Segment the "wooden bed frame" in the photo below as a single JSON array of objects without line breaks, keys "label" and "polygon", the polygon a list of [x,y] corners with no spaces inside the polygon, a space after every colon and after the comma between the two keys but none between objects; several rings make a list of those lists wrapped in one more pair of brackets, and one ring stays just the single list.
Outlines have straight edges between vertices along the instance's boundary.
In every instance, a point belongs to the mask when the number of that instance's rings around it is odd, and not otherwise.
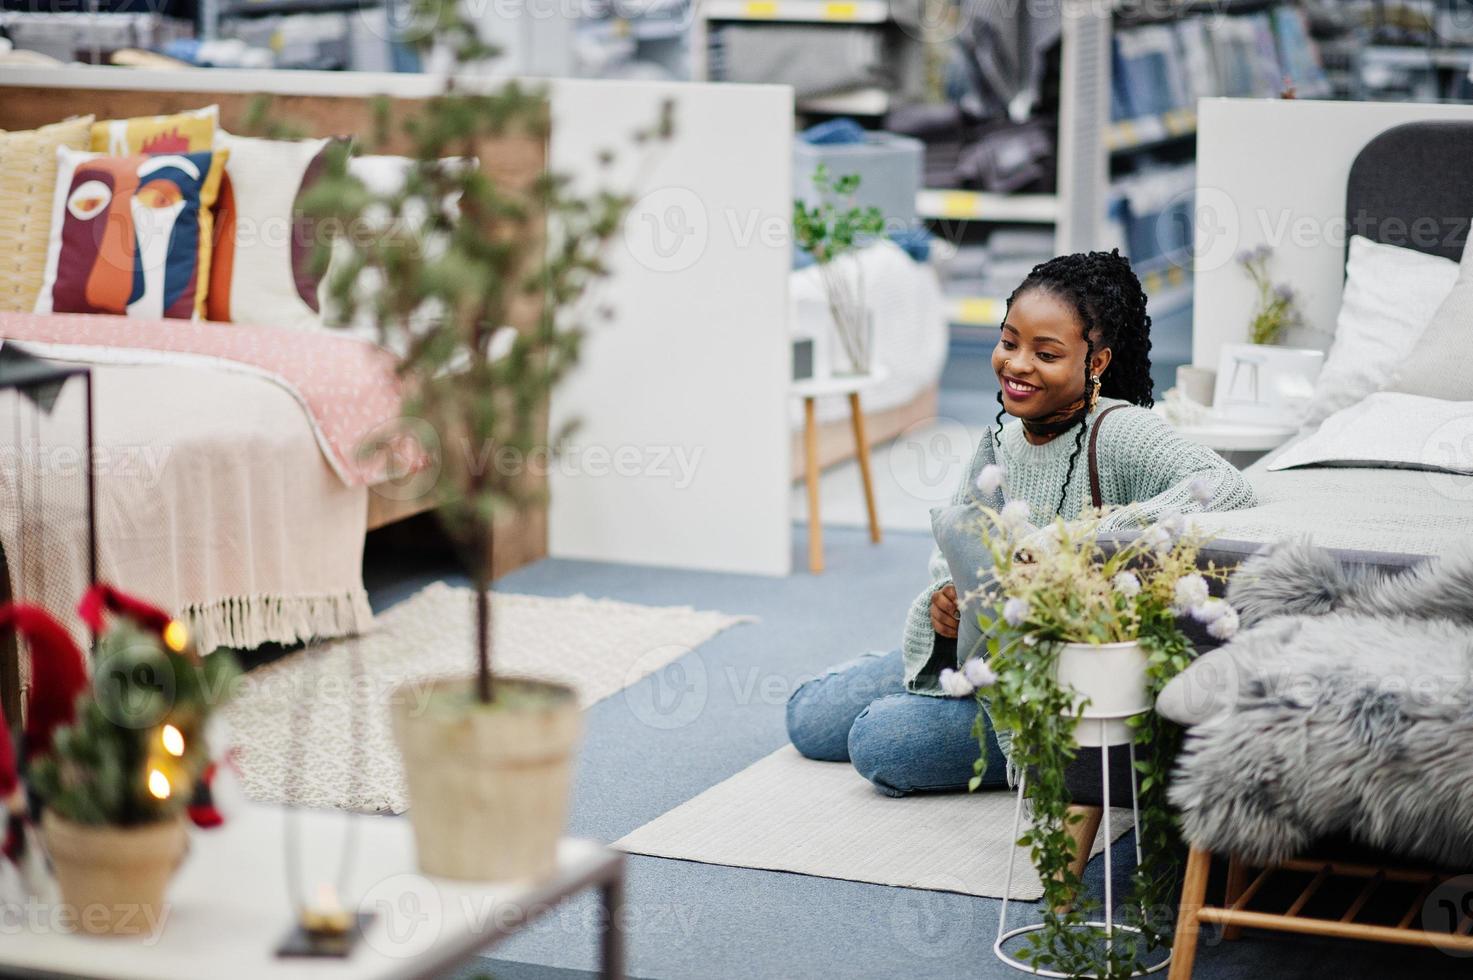
[{"label": "wooden bed frame", "polygon": [[[87,88],[0,84],[0,130],[29,130],[85,112],[101,120],[174,113],[218,104],[222,128],[244,133],[247,116],[262,98],[269,98],[272,117],[314,137],[372,133],[376,96],[262,94],[256,91],[229,92],[190,90],[191,73],[179,73],[180,89]],[[547,167],[547,140],[523,135],[510,135],[482,141],[477,154],[482,170],[504,187],[529,189]],[[498,576],[547,555],[547,522],[545,509],[538,509],[513,520],[505,520],[496,527],[493,574]],[[368,501],[368,529],[373,530],[432,509],[437,502],[431,495],[414,501],[396,500],[369,490]],[[20,723],[19,663],[14,637],[7,632],[0,639],[0,703],[13,723]],[[541,297],[531,297],[513,310],[512,325],[525,330],[534,325],[541,310]],[[424,98],[389,98],[395,118],[418,110]],[[375,152],[407,154],[414,152],[396,129],[388,146]],[[8,569],[0,561],[0,601],[12,595]],[[545,475],[528,477],[536,489],[545,487]]]}]

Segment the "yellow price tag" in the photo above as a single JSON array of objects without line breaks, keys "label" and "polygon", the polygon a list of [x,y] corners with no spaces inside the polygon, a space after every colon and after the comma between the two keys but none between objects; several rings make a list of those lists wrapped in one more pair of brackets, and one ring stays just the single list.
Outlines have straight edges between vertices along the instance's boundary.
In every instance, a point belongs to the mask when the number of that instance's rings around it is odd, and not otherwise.
[{"label": "yellow price tag", "polygon": [[755,18],[772,17],[777,13],[778,5],[776,0],[746,0],[742,8],[745,16]]},{"label": "yellow price tag", "polygon": [[943,192],[940,201],[940,212],[942,217],[953,218],[976,217],[980,216],[980,210],[977,197],[971,193],[959,191]]},{"label": "yellow price tag", "polygon": [[957,320],[964,325],[993,326],[1000,323],[1003,315],[1003,304],[995,298],[985,297],[973,297],[959,300],[956,307]]},{"label": "yellow price tag", "polygon": [[825,20],[846,21],[854,20],[857,16],[858,10],[857,3],[844,0],[833,0],[824,4],[823,11],[823,16]]}]

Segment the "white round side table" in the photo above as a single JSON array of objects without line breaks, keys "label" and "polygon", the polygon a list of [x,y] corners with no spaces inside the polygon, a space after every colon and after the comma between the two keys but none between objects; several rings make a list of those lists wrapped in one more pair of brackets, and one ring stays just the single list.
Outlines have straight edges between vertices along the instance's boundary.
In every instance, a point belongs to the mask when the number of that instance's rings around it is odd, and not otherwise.
[{"label": "white round side table", "polygon": [[868,443],[860,400],[861,390],[887,379],[888,371],[881,365],[875,363],[867,375],[839,375],[792,381],[791,394],[803,400],[804,412],[805,474],[808,508],[809,568],[812,574],[822,573],[824,567],[819,486],[818,441],[815,403],[817,398],[842,395],[848,398],[857,459],[861,475],[872,542],[879,543],[882,539],[876,506]]}]

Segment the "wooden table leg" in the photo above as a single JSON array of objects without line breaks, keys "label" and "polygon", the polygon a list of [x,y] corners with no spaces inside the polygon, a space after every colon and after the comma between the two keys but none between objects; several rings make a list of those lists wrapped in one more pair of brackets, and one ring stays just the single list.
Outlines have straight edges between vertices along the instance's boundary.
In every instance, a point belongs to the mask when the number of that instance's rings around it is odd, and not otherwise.
[{"label": "wooden table leg", "polygon": [[805,435],[805,473],[807,490],[808,508],[809,569],[812,574],[819,574],[824,570],[821,515],[820,511],[816,411],[814,397],[804,397]]},{"label": "wooden table leg", "polygon": [[[1248,882],[1248,868],[1238,856],[1230,856],[1228,863],[1224,906],[1232,906],[1242,894]],[[1223,926],[1222,935],[1223,940],[1238,940],[1242,935],[1242,926]]]},{"label": "wooden table leg", "polygon": [[1186,866],[1181,901],[1172,952],[1169,980],[1191,980],[1200,929],[1198,914],[1204,902],[1210,869],[1211,855],[1209,851],[1191,847]]},{"label": "wooden table leg", "polygon": [[848,396],[857,457],[861,474],[872,543],[880,543],[882,538],[875,499],[868,441],[858,392],[851,392]]},{"label": "wooden table leg", "polygon": [[601,921],[601,966],[600,977],[604,980],[625,980],[625,943],[623,913],[624,872],[621,866],[615,877],[606,882],[600,889]]},{"label": "wooden table leg", "polygon": [[1066,831],[1074,841],[1075,856],[1070,863],[1070,868],[1076,876],[1082,878],[1093,848],[1103,816],[1103,806],[1075,805],[1068,806],[1067,816],[1081,815],[1081,820],[1066,823]]}]

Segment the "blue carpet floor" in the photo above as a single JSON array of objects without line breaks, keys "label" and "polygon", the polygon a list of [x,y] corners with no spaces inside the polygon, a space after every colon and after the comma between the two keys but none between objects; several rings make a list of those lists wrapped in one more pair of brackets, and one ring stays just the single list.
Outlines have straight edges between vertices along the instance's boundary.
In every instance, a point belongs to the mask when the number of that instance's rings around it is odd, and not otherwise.
[{"label": "blue carpet floor", "polygon": [[[680,604],[758,616],[759,622],[734,627],[662,670],[588,710],[569,831],[612,841],[740,770],[784,744],[784,701],[794,682],[858,651],[895,646],[907,604],[923,584],[929,536],[892,534],[876,547],[860,531],[829,529],[826,534],[828,571],[818,578],[799,571],[784,579],[547,560],[517,571],[497,584],[504,591],[546,595],[589,594],[654,605]],[[754,870],[632,856],[628,892],[630,975],[643,978],[842,977],[1002,978],[1016,976],[991,954],[999,904],[993,900]],[[1205,936],[1196,977],[1337,977],[1341,980],[1394,976],[1467,977],[1467,962],[1439,954],[1251,935],[1239,942],[1218,944]],[[596,909],[591,899],[568,904],[454,976],[493,976],[503,980],[575,980],[596,968]],[[442,560],[370,555],[367,576],[376,608],[384,608],[436,579],[463,580]],[[1116,869],[1123,874],[1132,856],[1129,836],[1115,846]],[[794,533],[794,567],[804,568],[805,530]],[[1096,859],[1087,878],[1099,892],[1102,862]]]}]

